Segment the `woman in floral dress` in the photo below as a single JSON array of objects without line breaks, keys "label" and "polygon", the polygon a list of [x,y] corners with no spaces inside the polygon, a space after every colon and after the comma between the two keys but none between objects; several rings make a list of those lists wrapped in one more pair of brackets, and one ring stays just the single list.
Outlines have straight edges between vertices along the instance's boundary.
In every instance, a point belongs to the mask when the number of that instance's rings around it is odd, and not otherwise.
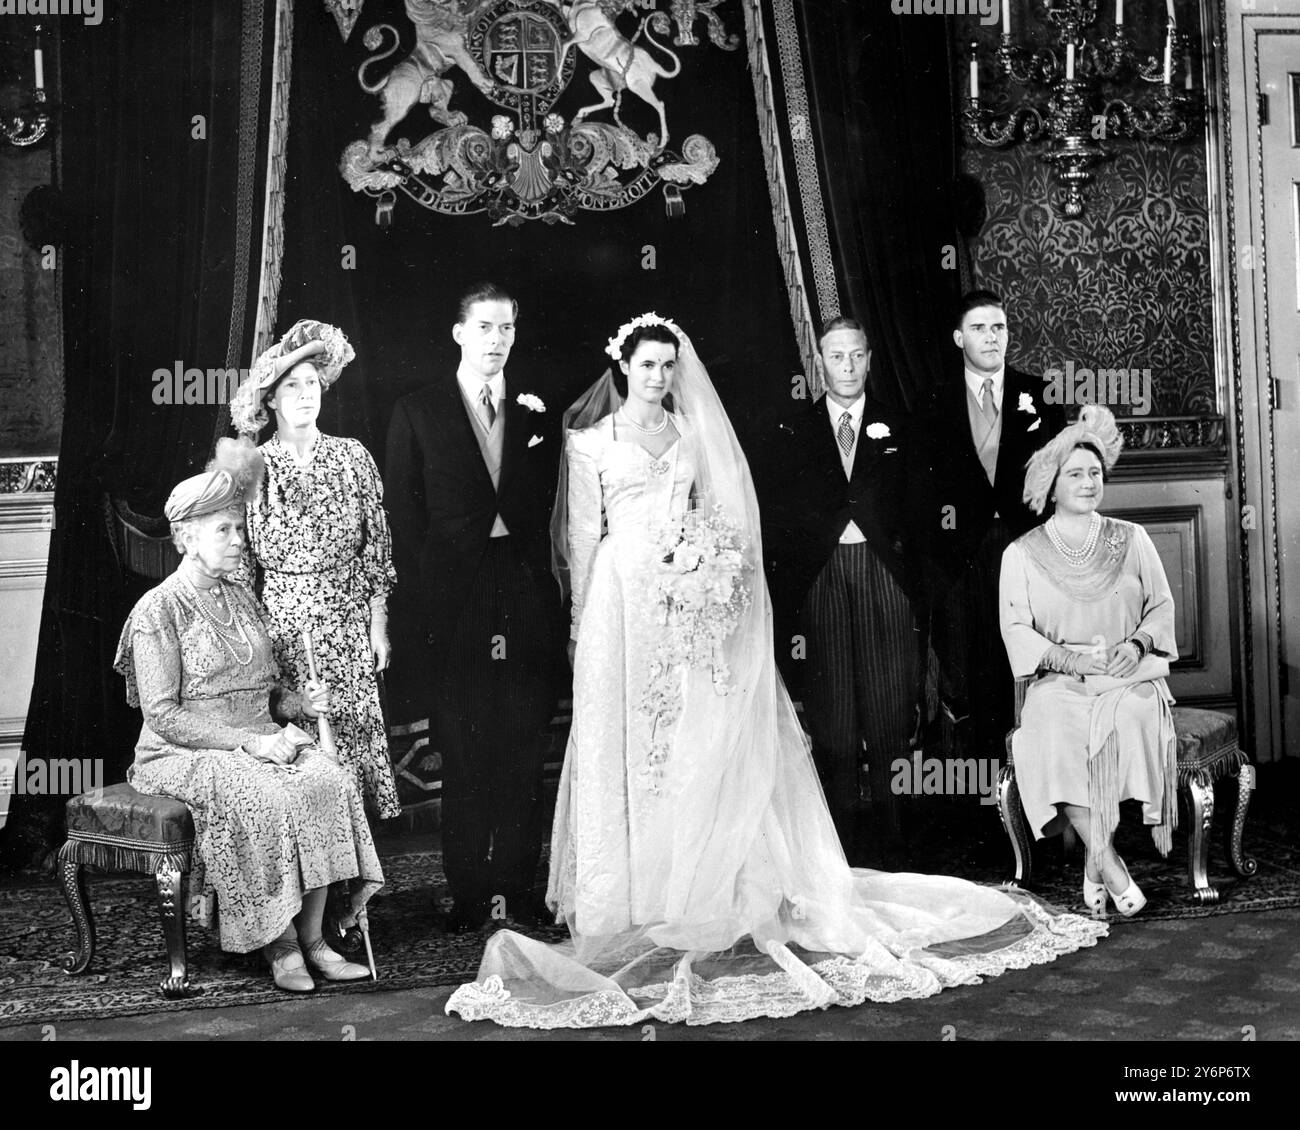
[{"label": "woman in floral dress", "polygon": [[231,404],[232,422],[241,433],[256,433],[275,414],[276,434],[260,447],[267,466],[262,488],[247,502],[248,540],[258,591],[266,607],[277,660],[286,677],[305,680],[308,673],[301,632],[311,629],[318,673],[333,687],[334,708],[330,716],[341,762],[352,771],[368,808],[381,819],[401,814],[389,753],[376,676],[389,664],[386,600],[395,580],[388,522],[382,504],[383,489],[375,463],[359,440],[323,435],[316,426],[322,395],[356,354],[339,329],[319,322],[300,321],[260,358]]}]

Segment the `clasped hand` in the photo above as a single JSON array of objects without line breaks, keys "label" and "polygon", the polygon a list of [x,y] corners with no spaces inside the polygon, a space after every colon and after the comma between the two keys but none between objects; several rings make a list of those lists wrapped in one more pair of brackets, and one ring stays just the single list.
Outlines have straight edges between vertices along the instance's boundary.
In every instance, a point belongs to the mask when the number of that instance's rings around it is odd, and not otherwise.
[{"label": "clasped hand", "polygon": [[[290,765],[298,759],[300,748],[289,736],[286,728],[282,728],[274,733],[259,735],[257,741],[248,751],[254,758],[266,762],[281,765]],[[309,718],[316,718],[329,713],[331,706],[328,687],[322,682],[313,680],[306,684],[301,709],[303,715]]]},{"label": "clasped hand", "polygon": [[1125,678],[1136,672],[1140,662],[1140,654],[1137,646],[1130,642],[1123,642],[1114,647],[1106,656],[1105,668],[1103,673],[1109,676],[1119,678]]}]

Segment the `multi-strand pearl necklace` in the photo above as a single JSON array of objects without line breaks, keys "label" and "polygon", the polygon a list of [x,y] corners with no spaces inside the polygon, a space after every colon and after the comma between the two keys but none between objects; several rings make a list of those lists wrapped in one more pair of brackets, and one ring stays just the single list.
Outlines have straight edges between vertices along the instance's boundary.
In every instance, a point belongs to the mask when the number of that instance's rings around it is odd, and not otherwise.
[{"label": "multi-strand pearl necklace", "polygon": [[1087,561],[1095,549],[1101,529],[1101,518],[1094,510],[1090,520],[1088,533],[1082,545],[1077,549],[1069,547],[1060,534],[1055,515],[1046,524],[1046,532],[1055,549],[1071,564],[1080,565]]},{"label": "multi-strand pearl necklace", "polygon": [[[228,618],[223,622],[210,607],[204,598],[208,596],[223,607],[225,601],[218,595],[211,594],[210,590],[202,589],[187,575],[185,579],[198,598],[196,602],[201,615],[214,629],[217,635],[224,643],[237,663],[242,667],[248,666],[252,661],[255,647],[236,616],[233,604],[227,609]],[[248,653],[242,657],[235,644],[242,644]],[[214,589],[223,583],[219,580]],[[233,626],[234,634],[229,631]]]}]

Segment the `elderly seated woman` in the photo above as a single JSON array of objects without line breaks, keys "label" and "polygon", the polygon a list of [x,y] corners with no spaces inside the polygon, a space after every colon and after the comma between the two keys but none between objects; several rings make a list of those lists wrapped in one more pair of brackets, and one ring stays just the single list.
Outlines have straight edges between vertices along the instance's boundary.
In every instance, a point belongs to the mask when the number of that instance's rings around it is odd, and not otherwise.
[{"label": "elderly seated woman", "polygon": [[1142,526],[1098,514],[1105,474],[1117,459],[1123,442],[1109,409],[1091,405],[1029,461],[1023,500],[1041,514],[1050,498],[1055,510],[1047,522],[1014,541],[1004,552],[1000,581],[1000,629],[1015,677],[1037,676],[1029,686],[1012,750],[1022,805],[1037,839],[1053,833],[1067,820],[1086,845],[1083,899],[1095,917],[1104,917],[1108,892],[1122,916],[1137,914],[1147,900],[1112,846],[1121,800],[1138,799],[1159,851],[1167,855],[1176,821],[1176,741],[1166,677],[1176,653],[1172,598],[1161,561]]},{"label": "elderly seated woman", "polygon": [[329,711],[328,691],[310,682],[303,693],[280,684],[262,611],[249,589],[227,579],[240,568],[244,533],[244,496],[262,474],[261,457],[249,443],[225,439],[208,471],[177,484],[164,508],[183,559],[175,573],[142,597],[130,614],[122,632],[114,669],[126,677],[128,700],[143,711],[143,723],[128,781],[141,792],[178,798],[191,809],[196,833],[195,862],[191,877],[191,913],[210,926],[215,902],[221,948],[242,953],[262,948],[278,988],[301,993],[315,988],[308,964],[325,980],[346,981],[367,977],[369,971],[340,957],[322,938],[322,918],[328,885],[347,881],[358,909],[384,881],[354,777],[319,749],[295,724]]}]

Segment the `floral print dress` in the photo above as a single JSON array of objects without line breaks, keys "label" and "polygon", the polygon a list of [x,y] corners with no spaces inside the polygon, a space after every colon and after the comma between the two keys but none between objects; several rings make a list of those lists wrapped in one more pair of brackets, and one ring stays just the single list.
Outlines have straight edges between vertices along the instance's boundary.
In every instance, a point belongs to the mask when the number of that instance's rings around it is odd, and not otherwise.
[{"label": "floral print dress", "polygon": [[371,601],[385,598],[395,583],[389,526],[382,502],[383,487],[373,458],[358,440],[321,434],[301,465],[277,436],[259,447],[267,462],[264,484],[247,506],[247,531],[258,591],[266,607],[275,656],[284,677],[300,687],[309,679],[301,632],[311,628],[318,675],[330,688],[333,707],[329,716],[341,762],[352,771],[365,802],[379,818],[392,818],[401,812],[390,756],[368,632]]}]

